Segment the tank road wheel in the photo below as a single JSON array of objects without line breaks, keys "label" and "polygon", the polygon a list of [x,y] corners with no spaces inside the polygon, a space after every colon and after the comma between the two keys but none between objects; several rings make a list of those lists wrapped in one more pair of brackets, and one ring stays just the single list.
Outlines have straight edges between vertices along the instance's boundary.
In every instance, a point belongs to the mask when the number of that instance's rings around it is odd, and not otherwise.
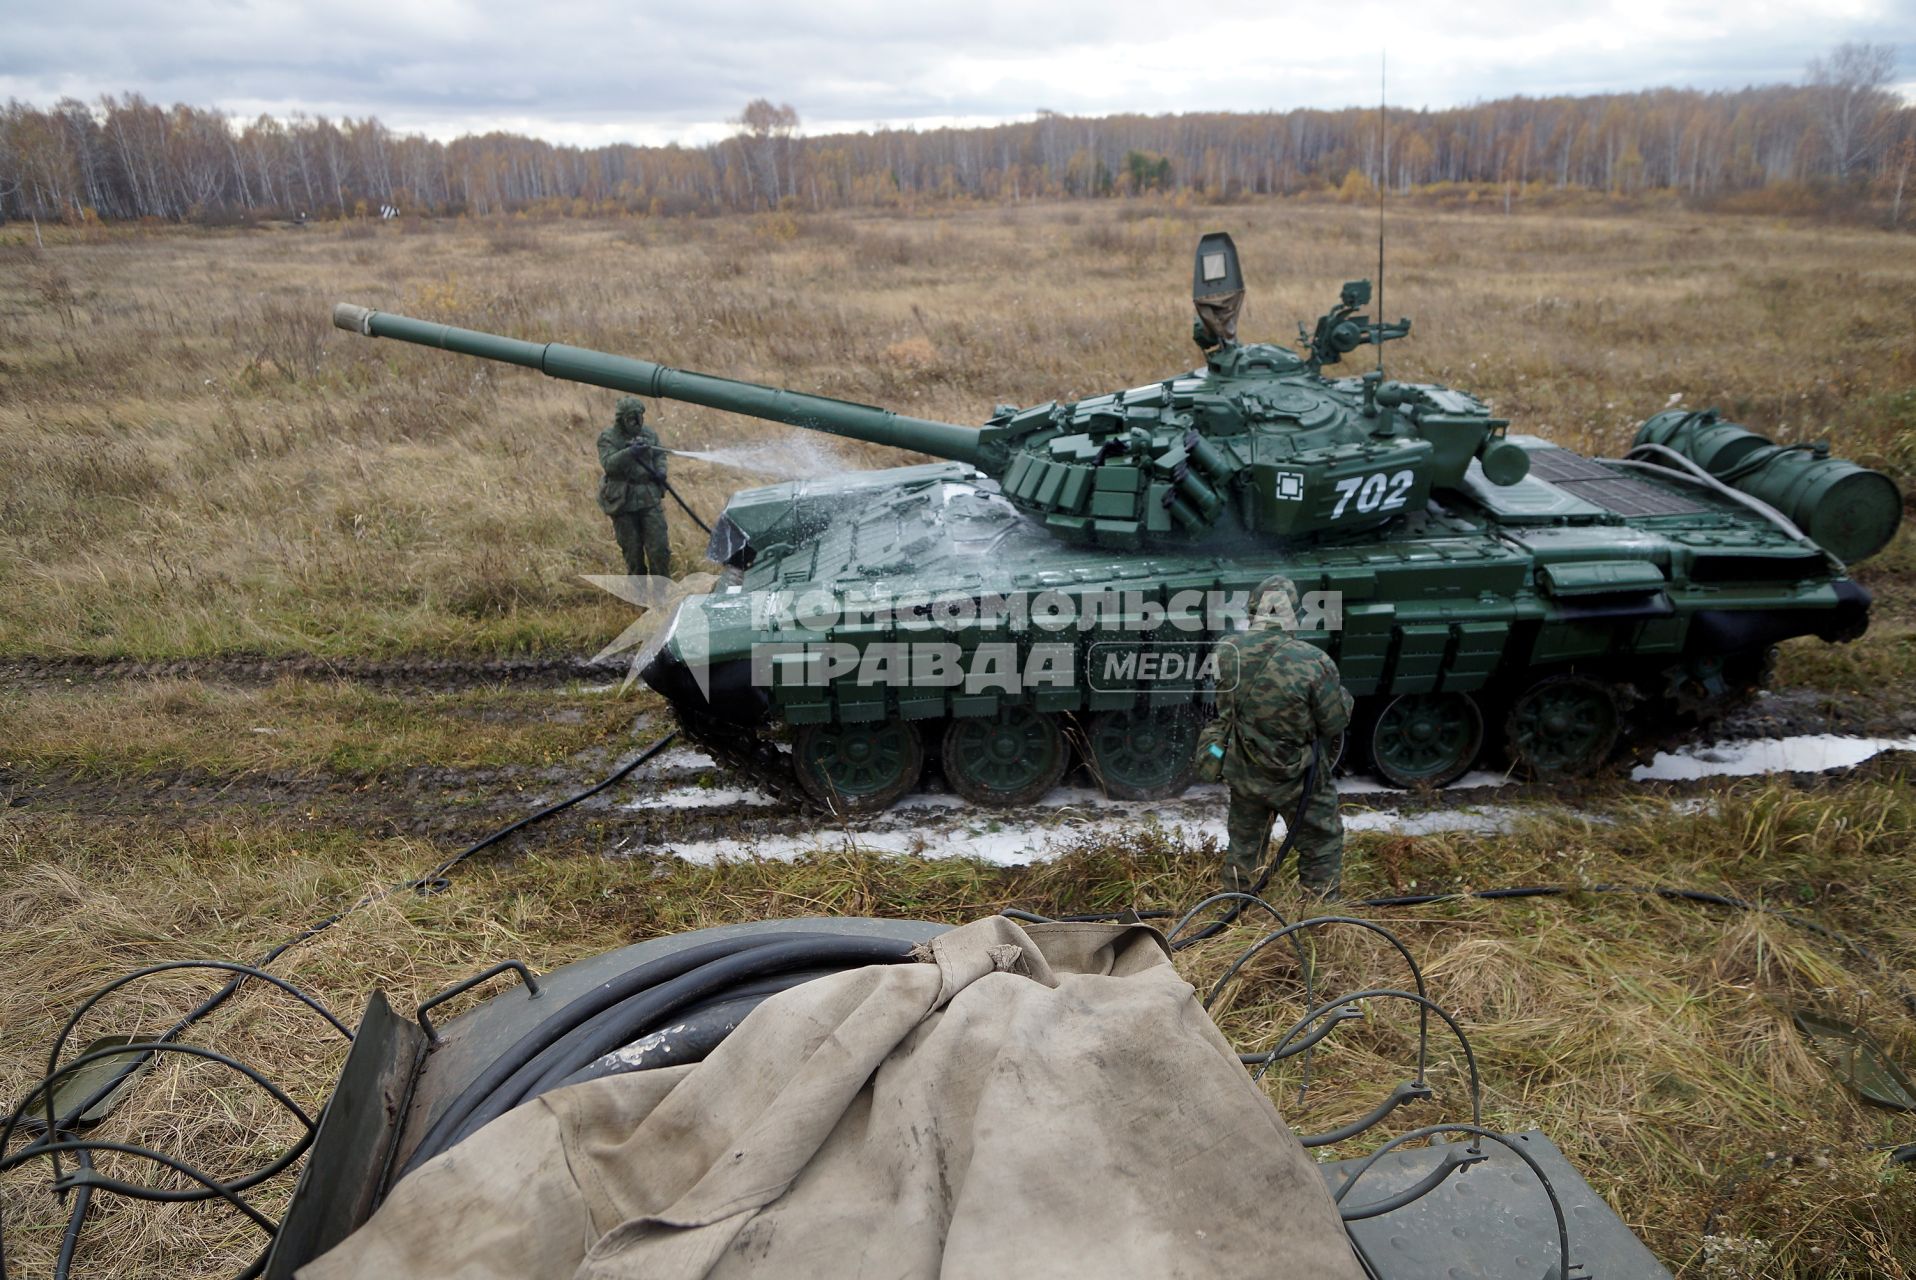
[{"label": "tank road wheel", "polygon": [[1063,776],[1069,760],[1068,744],[1055,718],[1024,706],[1013,706],[995,716],[954,719],[943,738],[942,755],[945,774],[954,791],[974,803],[997,807],[1013,807],[1033,802],[1054,787]]},{"label": "tank road wheel", "polygon": [[1089,719],[1086,729],[1092,772],[1110,797],[1128,800],[1157,800],[1175,796],[1187,789],[1194,775],[1192,762],[1200,726],[1194,709],[1188,706],[1152,709],[1138,708],[1100,712]]},{"label": "tank road wheel", "polygon": [[1371,723],[1367,746],[1373,770],[1381,780],[1399,787],[1443,787],[1464,774],[1477,757],[1484,738],[1483,717],[1474,699],[1461,692],[1400,695],[1385,704]]},{"label": "tank road wheel", "polygon": [[1512,761],[1534,777],[1547,780],[1580,777],[1594,772],[1606,762],[1619,737],[1623,718],[1614,690],[1607,684],[1584,676],[1561,675],[1540,680],[1524,691],[1513,703],[1506,722],[1507,747]]},{"label": "tank road wheel", "polygon": [[852,724],[806,725],[796,729],[794,759],[798,779],[809,794],[837,812],[878,810],[888,806],[917,785],[925,763],[925,749],[917,725],[901,719]]}]

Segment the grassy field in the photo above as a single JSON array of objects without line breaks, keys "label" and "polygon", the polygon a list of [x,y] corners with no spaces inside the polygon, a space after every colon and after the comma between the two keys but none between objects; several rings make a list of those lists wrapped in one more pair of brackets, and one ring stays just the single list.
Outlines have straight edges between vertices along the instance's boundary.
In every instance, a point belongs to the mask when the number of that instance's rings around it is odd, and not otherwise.
[{"label": "grassy field", "polygon": [[[1916,1178],[1887,1166],[1878,1145],[1916,1138],[1916,1124],[1857,1104],[1789,1025],[1791,1009],[1824,1008],[1866,1024],[1905,1062],[1916,1054],[1916,1031],[1896,1011],[1893,983],[1916,983],[1906,967],[1886,976],[1780,920],[1633,897],[1593,896],[1519,904],[1476,903],[1365,913],[1399,930],[1427,970],[1433,995],[1463,1021],[1486,1073],[1488,1124],[1545,1130],[1667,1263],[1692,1276],[1908,1276]],[[1025,870],[872,855],[853,846],[793,865],[749,861],[707,868],[649,856],[599,857],[620,835],[611,821],[460,872],[446,894],[389,896],[287,955],[275,968],[350,1016],[377,985],[402,1007],[504,955],[546,967],[643,937],[736,920],[822,913],[880,914],[963,921],[1010,904],[1041,911],[1186,904],[1207,890],[1217,851],[1169,840],[1150,827]],[[238,813],[199,823],[55,813],[13,819],[0,829],[0,925],[21,981],[0,994],[0,1086],[13,1098],[40,1069],[47,1037],[81,994],[115,971],[174,955],[248,956],[362,894],[416,874],[446,850],[411,837],[370,838],[319,819],[260,821]],[[1756,893],[1854,932],[1895,957],[1916,954],[1916,871],[1905,856],[1916,825],[1908,775],[1889,768],[1829,791],[1755,782],[1728,787],[1708,807],[1677,807],[1641,793],[1587,796],[1595,821],[1537,821],[1504,836],[1354,837],[1348,889],[1364,896],[1452,885],[1650,880]],[[252,1091],[205,1065],[164,1066],[106,1133],[183,1154],[228,1177],[260,1163],[295,1136],[288,1119]],[[115,1275],[230,1274],[259,1246],[253,1230],[222,1208],[111,1205],[85,1237],[81,1260]],[[1410,1069],[1413,1019],[1387,1006],[1320,1052],[1308,1102],[1298,1103],[1295,1071],[1271,1077],[1271,1097],[1301,1130],[1320,1130],[1358,1115]],[[192,1037],[263,1065],[304,1104],[318,1106],[343,1060],[343,1046],[287,998],[263,988],[230,1003]],[[1219,1024],[1242,1049],[1268,1044],[1302,1011],[1294,961],[1281,949],[1267,952],[1220,1006]],[[14,1258],[30,1273],[46,1269],[64,1219],[36,1169],[1,1183]],[[109,1007],[83,1036],[162,1027],[213,984],[179,976],[153,982]],[[1404,972],[1381,948],[1333,933],[1315,949],[1321,987],[1400,986]],[[1409,1122],[1468,1118],[1460,1055],[1438,1039],[1431,1078],[1440,1100],[1405,1112]],[[1181,966],[1203,991],[1256,931],[1244,929],[1181,956]],[[289,1188],[281,1182],[259,1198],[276,1213]],[[1276,905],[1294,916],[1302,904],[1281,890]],[[126,1160],[120,1176],[151,1176]]]},{"label": "grassy field", "polygon": [[[1252,280],[1246,335],[1283,341],[1376,263],[1369,221],[1342,207],[1264,204],[1200,211],[1116,204],[958,211],[934,216],[357,226],[208,234],[163,231],[0,243],[0,660],[315,655],[340,661],[592,653],[631,619],[579,575],[617,570],[591,446],[614,396],[331,329],[327,310],[342,299],[539,340],[561,340],[969,423],[994,405],[1125,387],[1189,364],[1189,251],[1201,230],[1230,229]],[[1387,911],[1472,1035],[1487,1077],[1489,1123],[1546,1130],[1667,1263],[1687,1277],[1904,1276],[1916,1269],[1916,1181],[1872,1145],[1916,1139],[1916,1122],[1859,1106],[1790,1027],[1791,1010],[1817,1006],[1867,1024],[1905,1063],[1916,1062],[1916,1031],[1894,994],[1916,984],[1916,810],[1903,765],[1891,760],[1839,780],[1722,782],[1674,793],[1599,781],[1505,834],[1353,837],[1348,889],[1356,895],[1533,882],[1680,884],[1764,898],[1868,941],[1888,973],[1779,920],[1617,895]],[[307,675],[237,682],[213,666],[203,677],[27,683],[0,691],[0,781],[22,804],[0,810],[0,936],[16,977],[0,995],[0,1097],[18,1098],[64,1015],[92,986],[133,965],[191,954],[247,958],[343,904],[429,867],[464,838],[592,776],[659,721],[654,697],[485,681],[434,690]],[[1587,451],[1613,451],[1674,395],[1790,440],[1830,435],[1841,453],[1916,477],[1916,259],[1905,237],[1740,218],[1521,216],[1406,211],[1393,216],[1387,312],[1413,316],[1416,336],[1389,349],[1393,371],[1478,390],[1517,425]],[[1218,852],[1147,827],[1026,869],[844,850],[802,862],[693,866],[646,852],[650,819],[601,810],[462,870],[446,894],[388,896],[285,956],[278,967],[350,1017],[378,985],[401,1007],[503,955],[548,967],[644,936],[736,920],[832,911],[964,920],[1009,904],[1039,910],[1181,905],[1209,886]],[[289,1139],[288,1119],[207,1066],[164,1065],[107,1129],[237,1174]],[[1838,699],[1907,707],[1916,697],[1916,555],[1909,531],[1858,575],[1878,593],[1877,626],[1855,646],[1789,646],[1779,680]],[[108,1203],[81,1243],[81,1274],[230,1274],[259,1247],[251,1228],[223,1208]],[[247,991],[194,1038],[263,1063],[308,1107],[321,1103],[343,1057],[322,1026],[270,991]],[[1271,1095],[1302,1130],[1354,1117],[1403,1074],[1409,1018],[1386,1011],[1334,1038],[1307,1101],[1275,1079]],[[1268,1041],[1300,1011],[1293,963],[1270,952],[1222,1007],[1220,1024],[1245,1049]],[[11,1263],[48,1271],[65,1217],[32,1168],[0,1178]],[[783,442],[791,431],[669,404],[655,415],[668,444],[707,450]],[[110,1008],[83,1035],[163,1027],[208,981],[161,979]],[[1327,986],[1401,981],[1382,953],[1333,936],[1317,954]],[[708,519],[732,490],[770,477],[684,460],[674,476]],[[1420,1122],[1465,1115],[1457,1057],[1445,1048]],[[814,460],[861,469],[906,460],[881,447],[820,439]],[[1200,985],[1219,973],[1249,934],[1184,954]],[[702,539],[679,519],[674,554],[693,565]]]},{"label": "grassy field", "polygon": [[[110,237],[36,253],[19,241],[0,250],[0,437],[9,452],[0,480],[0,654],[381,653],[595,648],[618,631],[622,609],[579,578],[617,567],[608,527],[596,509],[593,442],[614,396],[525,372],[345,334],[326,323],[332,302],[346,300],[537,340],[559,340],[975,424],[999,401],[1024,403],[1127,386],[1189,366],[1189,254],[1200,230],[1228,226],[1241,246],[1252,291],[1245,334],[1284,342],[1375,263],[1370,224],[1344,207],[1270,204],[1191,212],[1138,207],[984,210],[918,219],[794,218],[334,228]],[[1415,335],[1389,352],[1395,371],[1477,390],[1517,425],[1582,449],[1619,451],[1638,421],[1678,396],[1789,439],[1830,434],[1843,454],[1883,463],[1905,480],[1916,467],[1916,261],[1904,237],[1738,219],[1519,217],[1404,212],[1393,221],[1387,310],[1414,317]],[[669,404],[656,415],[667,443],[696,448],[791,438],[790,429]],[[766,478],[688,461],[678,467],[687,497],[710,518],[731,490]],[[821,438],[820,447],[850,468],[898,463],[897,451]],[[690,563],[701,550],[696,529],[676,521],[676,554]],[[1905,541],[1882,564],[1908,572]]]}]

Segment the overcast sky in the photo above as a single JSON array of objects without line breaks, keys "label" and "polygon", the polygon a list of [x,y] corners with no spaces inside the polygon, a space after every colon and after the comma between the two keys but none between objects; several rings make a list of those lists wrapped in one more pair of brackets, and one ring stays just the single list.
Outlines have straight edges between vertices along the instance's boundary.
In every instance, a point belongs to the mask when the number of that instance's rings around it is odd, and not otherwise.
[{"label": "overcast sky", "polygon": [[572,143],[706,141],[730,131],[724,122],[755,96],[793,104],[808,132],[1028,119],[1039,107],[1075,114],[1335,107],[1376,101],[1379,49],[1389,53],[1390,102],[1404,107],[1443,106],[1515,94],[1582,93],[1663,85],[1723,88],[1800,79],[1806,59],[1842,40],[1877,40],[1899,46],[1898,87],[1916,99],[1916,0],[1476,0],[1455,6],[1394,0],[1205,6],[1156,0],[995,0],[966,4],[856,0],[678,0],[673,4],[555,0],[276,0],[0,0],[0,94],[48,106],[58,98],[135,90],[160,101],[220,107],[236,114],[376,115],[393,128],[441,137],[500,128]]}]

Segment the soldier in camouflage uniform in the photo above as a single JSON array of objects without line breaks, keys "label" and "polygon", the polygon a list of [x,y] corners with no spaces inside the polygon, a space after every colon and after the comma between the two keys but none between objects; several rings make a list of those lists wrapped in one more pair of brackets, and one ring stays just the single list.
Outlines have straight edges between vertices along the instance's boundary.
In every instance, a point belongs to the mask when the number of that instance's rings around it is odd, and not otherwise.
[{"label": "soldier in camouflage uniform", "polygon": [[624,397],[617,402],[614,422],[598,438],[598,451],[604,474],[598,497],[600,508],[609,516],[629,575],[670,576],[670,558],[667,523],[663,507],[666,458],[655,433],[644,423],[645,406],[638,398]]},{"label": "soldier in camouflage uniform", "polygon": [[[1264,580],[1253,595],[1250,632],[1226,636],[1219,642],[1219,673],[1227,678],[1235,671],[1235,684],[1219,691],[1219,714],[1226,724],[1223,778],[1231,791],[1228,818],[1229,850],[1220,878],[1226,891],[1248,891],[1256,881],[1275,816],[1293,821],[1316,742],[1327,748],[1349,722],[1353,698],[1341,686],[1336,665],[1323,651],[1293,635],[1300,595],[1291,580],[1279,575]],[[1341,882],[1343,831],[1332,774],[1332,761],[1320,753],[1315,778],[1295,842],[1300,885],[1323,896],[1335,895]]]}]

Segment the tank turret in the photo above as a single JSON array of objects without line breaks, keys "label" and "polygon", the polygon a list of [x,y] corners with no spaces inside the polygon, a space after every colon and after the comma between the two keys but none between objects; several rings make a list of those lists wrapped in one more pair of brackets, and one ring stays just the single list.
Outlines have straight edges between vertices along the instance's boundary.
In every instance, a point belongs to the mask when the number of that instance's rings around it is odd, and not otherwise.
[{"label": "tank turret", "polygon": [[1290,540],[1358,533],[1423,506],[1433,490],[1457,489],[1474,467],[1490,484],[1514,484],[1527,472],[1527,454],[1503,440],[1507,424],[1473,396],[1441,386],[1387,381],[1377,372],[1334,381],[1320,371],[1358,346],[1405,336],[1410,322],[1384,324],[1355,313],[1369,298],[1369,281],[1346,283],[1340,301],[1305,338],[1305,353],[1236,340],[1236,319],[1244,294],[1235,246],[1228,235],[1213,233],[1199,242],[1193,298],[1205,366],[1155,383],[1075,401],[1003,409],[980,428],[911,417],[875,407],[698,373],[558,343],[533,343],[341,304],[332,317],[341,328],[536,369],[553,377],[645,396],[674,399],[966,463],[999,482],[1004,496],[1066,542],[1125,549],[1226,537]]}]

